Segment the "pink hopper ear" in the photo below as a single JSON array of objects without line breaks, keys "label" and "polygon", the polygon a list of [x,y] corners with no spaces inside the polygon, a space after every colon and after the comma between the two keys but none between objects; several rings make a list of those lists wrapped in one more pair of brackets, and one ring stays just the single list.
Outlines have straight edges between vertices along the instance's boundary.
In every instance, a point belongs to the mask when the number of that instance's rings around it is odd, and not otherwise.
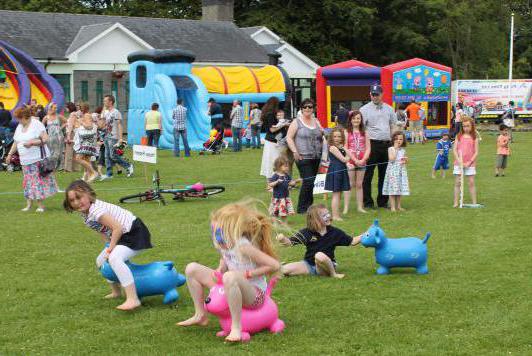
[{"label": "pink hopper ear", "polygon": [[214,271],[214,274],[216,278],[217,282],[217,284],[223,284],[223,274],[219,271]]},{"label": "pink hopper ear", "polygon": [[270,296],[272,292],[273,288],[274,288],[278,281],[278,277],[275,276],[271,278],[267,287],[266,294],[268,296]]}]

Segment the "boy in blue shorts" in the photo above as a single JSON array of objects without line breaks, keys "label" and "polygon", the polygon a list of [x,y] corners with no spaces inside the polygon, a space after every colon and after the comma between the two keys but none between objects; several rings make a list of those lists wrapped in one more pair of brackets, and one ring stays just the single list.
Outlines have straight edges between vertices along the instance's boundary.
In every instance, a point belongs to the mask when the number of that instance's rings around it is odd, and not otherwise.
[{"label": "boy in blue shorts", "polygon": [[449,152],[452,147],[452,142],[450,141],[450,137],[448,133],[446,133],[442,135],[442,138],[437,142],[436,148],[438,152],[432,172],[432,178],[436,178],[436,171],[441,170],[441,177],[445,179],[445,171],[449,169],[449,163],[448,156]]}]

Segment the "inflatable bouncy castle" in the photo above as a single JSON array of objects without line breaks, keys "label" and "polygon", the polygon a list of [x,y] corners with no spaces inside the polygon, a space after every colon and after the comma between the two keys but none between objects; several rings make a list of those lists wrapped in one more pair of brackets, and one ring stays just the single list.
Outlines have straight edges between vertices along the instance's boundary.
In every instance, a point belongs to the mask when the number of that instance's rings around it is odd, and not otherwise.
[{"label": "inflatable bouncy castle", "polygon": [[387,103],[396,109],[406,105],[412,100],[420,102],[426,113],[425,130],[427,137],[438,136],[449,130],[451,117],[451,92],[450,87],[452,72],[452,68],[443,65],[418,58],[407,60],[382,67],[378,67],[356,60],[351,60],[322,67],[317,70],[316,81],[317,115],[323,127],[333,127],[332,118],[340,103],[346,104],[348,109],[357,109],[369,101],[369,87],[374,84],[380,84],[383,89],[383,101]]},{"label": "inflatable bouncy castle", "polygon": [[17,108],[29,103],[33,99],[39,104],[45,106],[54,101],[60,111],[64,105],[64,93],[62,88],[58,82],[50,75],[46,71],[43,66],[30,56],[24,52],[8,44],[7,42],[0,40],[0,72],[0,76],[5,80],[0,87],[0,101],[4,103],[6,109],[12,111]]},{"label": "inflatable bouncy castle", "polygon": [[141,138],[145,136],[144,125],[144,114],[149,111],[152,103],[158,103],[162,118],[163,131],[159,141],[159,148],[172,149],[174,144],[172,113],[178,99],[183,99],[187,112],[187,137],[191,149],[201,149],[210,132],[210,119],[207,113],[209,99],[213,98],[220,104],[230,103],[234,100],[240,100],[246,108],[245,102],[264,103],[271,97],[276,97],[283,103],[289,98],[289,78],[280,67],[269,65],[261,68],[237,66],[227,67],[204,67],[192,68],[192,63],[195,59],[195,55],[188,51],[176,49],[174,50],[154,50],[134,52],[128,56],[130,67],[130,97],[128,117],[128,144],[140,144]]}]

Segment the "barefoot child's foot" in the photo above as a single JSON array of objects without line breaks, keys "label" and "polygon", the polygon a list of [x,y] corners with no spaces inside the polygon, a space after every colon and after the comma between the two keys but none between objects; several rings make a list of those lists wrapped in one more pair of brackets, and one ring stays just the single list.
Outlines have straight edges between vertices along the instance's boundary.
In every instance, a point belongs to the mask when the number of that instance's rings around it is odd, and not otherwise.
[{"label": "barefoot child's foot", "polygon": [[241,332],[240,330],[233,331],[235,330],[231,330],[230,334],[225,338],[225,341],[230,342],[238,342],[242,341],[242,337]]},{"label": "barefoot child's foot", "polygon": [[361,208],[360,209],[359,207],[358,212],[363,213],[367,213],[367,211],[365,209]]},{"label": "barefoot child's foot", "polygon": [[200,316],[202,315],[194,315],[194,316],[186,320],[176,323],[176,325],[186,327],[196,325],[201,326],[207,326],[209,321],[207,316],[206,315]]},{"label": "barefoot child's foot", "polygon": [[124,303],[116,307],[116,309],[117,309],[125,311],[129,311],[134,309],[140,306],[141,304],[140,300],[126,300]]},{"label": "barefoot child's foot", "polygon": [[121,297],[121,293],[111,293],[105,296],[104,295],[104,299],[115,299]]},{"label": "barefoot child's foot", "polygon": [[333,278],[336,278],[341,279],[345,277],[345,274],[343,274],[335,273],[333,276]]},{"label": "barefoot child's foot", "polygon": [[399,207],[398,210],[401,211],[406,211],[406,209],[401,207]]}]

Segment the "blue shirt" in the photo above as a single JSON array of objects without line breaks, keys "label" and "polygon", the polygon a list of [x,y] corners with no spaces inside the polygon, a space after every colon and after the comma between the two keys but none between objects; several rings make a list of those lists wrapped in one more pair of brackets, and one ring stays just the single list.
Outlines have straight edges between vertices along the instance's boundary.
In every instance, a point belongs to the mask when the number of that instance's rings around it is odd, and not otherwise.
[{"label": "blue shirt", "polygon": [[437,144],[436,146],[437,150],[442,150],[443,152],[442,156],[446,158],[448,157],[449,152],[452,147],[452,143],[450,140],[446,141],[440,139]]},{"label": "blue shirt", "polygon": [[292,180],[290,176],[288,175],[281,176],[276,173],[275,173],[269,178],[269,182],[271,183],[281,179],[282,181],[273,187],[273,198],[281,199],[284,198],[288,198],[289,196],[289,184],[291,180]]}]

